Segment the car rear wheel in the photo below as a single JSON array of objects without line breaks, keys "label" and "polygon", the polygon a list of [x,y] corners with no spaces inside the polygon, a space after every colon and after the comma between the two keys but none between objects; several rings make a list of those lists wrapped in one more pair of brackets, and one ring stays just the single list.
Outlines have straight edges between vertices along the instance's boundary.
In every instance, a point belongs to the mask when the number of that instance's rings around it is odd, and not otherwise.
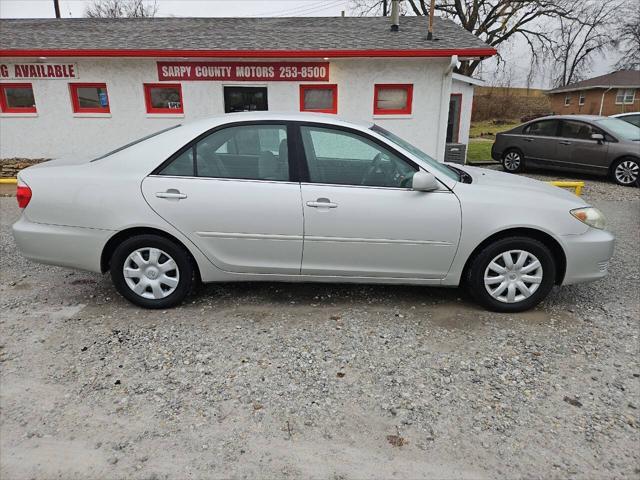
[{"label": "car rear wheel", "polygon": [[182,302],[190,290],[193,283],[194,271],[190,256],[183,247],[168,239],[157,235],[138,235],[130,238],[121,243],[115,250],[112,256],[110,266],[112,280],[116,288],[126,299],[139,306],[146,308],[167,308],[175,306]]},{"label": "car rear wheel", "polygon": [[488,245],[473,259],[467,273],[466,283],[470,294],[479,303],[491,310],[501,312],[520,312],[534,307],[548,295],[555,281],[556,269],[554,258],[550,251],[542,242],[526,237],[509,237]]},{"label": "car rear wheel", "polygon": [[522,154],[519,150],[512,149],[505,152],[502,158],[502,165],[504,170],[511,173],[516,173],[524,171],[524,158]]},{"label": "car rear wheel", "polygon": [[638,186],[640,177],[640,164],[638,160],[633,158],[624,158],[619,160],[613,165],[611,173],[612,173],[612,179],[618,184],[624,186]]}]

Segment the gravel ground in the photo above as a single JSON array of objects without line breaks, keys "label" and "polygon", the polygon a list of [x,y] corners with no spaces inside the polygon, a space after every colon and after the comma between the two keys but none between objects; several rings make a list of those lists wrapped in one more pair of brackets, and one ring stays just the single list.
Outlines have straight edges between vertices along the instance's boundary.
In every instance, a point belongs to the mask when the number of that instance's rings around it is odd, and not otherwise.
[{"label": "gravel ground", "polygon": [[204,286],[185,306],[167,311],[145,311],[134,308],[118,296],[105,276],[33,264],[17,255],[9,228],[19,215],[14,198],[0,198],[0,478],[9,479],[131,478],[136,479],[210,478],[640,478],[640,366],[639,362],[640,274],[640,192],[588,178],[585,198],[604,211],[619,241],[609,277],[597,283],[555,289],[546,302],[534,311],[516,315],[493,314],[479,309],[458,290],[392,286],[245,284]]}]

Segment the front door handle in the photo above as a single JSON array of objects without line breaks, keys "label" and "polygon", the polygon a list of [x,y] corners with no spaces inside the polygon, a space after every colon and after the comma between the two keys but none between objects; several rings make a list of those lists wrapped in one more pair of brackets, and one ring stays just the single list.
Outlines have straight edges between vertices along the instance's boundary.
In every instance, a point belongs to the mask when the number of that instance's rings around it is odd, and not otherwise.
[{"label": "front door handle", "polygon": [[183,193],[176,189],[168,189],[167,191],[163,192],[158,192],[155,194],[157,198],[172,199],[178,199],[176,200],[188,198],[187,197],[187,195]]},{"label": "front door handle", "polygon": [[534,140],[530,138],[524,138],[523,140],[526,142],[531,142]]},{"label": "front door handle", "polygon": [[571,145],[571,142],[567,141],[560,141],[559,143],[562,145]]},{"label": "front door handle", "polygon": [[332,203],[329,199],[325,198],[319,198],[315,201],[310,201],[306,202],[307,207],[320,208],[336,208],[339,206],[335,203]]}]

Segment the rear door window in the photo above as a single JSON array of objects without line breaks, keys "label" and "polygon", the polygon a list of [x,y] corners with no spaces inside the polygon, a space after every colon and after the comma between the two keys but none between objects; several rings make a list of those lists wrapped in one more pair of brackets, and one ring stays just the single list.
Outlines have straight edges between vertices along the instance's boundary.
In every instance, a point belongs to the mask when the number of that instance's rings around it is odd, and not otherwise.
[{"label": "rear door window", "polygon": [[218,130],[203,138],[178,155],[158,173],[162,175],[182,175],[217,178],[267,180],[274,181],[289,181],[289,165],[287,125],[258,124],[234,126]]},{"label": "rear door window", "polygon": [[558,128],[558,120],[543,120],[541,121],[535,122],[527,126],[523,131],[524,134],[539,136],[556,136]]}]

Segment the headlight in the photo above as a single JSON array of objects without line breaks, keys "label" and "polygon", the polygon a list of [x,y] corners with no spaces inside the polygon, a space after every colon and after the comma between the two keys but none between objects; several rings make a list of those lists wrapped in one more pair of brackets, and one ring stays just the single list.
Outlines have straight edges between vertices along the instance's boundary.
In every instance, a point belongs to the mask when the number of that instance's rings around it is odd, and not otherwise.
[{"label": "headlight", "polygon": [[571,210],[570,212],[573,216],[582,222],[594,228],[601,229],[605,229],[605,218],[603,214],[597,209],[593,207],[587,207]]}]

